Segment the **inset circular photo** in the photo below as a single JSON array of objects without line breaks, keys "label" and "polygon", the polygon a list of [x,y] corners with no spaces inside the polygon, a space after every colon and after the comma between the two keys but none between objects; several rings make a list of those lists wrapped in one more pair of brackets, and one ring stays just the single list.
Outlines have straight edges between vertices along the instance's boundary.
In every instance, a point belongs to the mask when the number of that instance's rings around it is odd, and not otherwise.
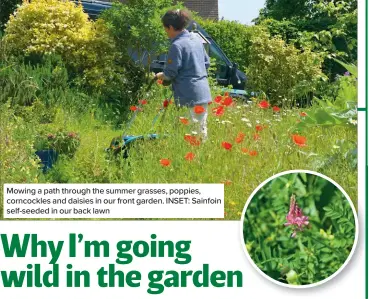
[{"label": "inset circular photo", "polygon": [[354,251],[358,236],[358,223],[355,206],[343,189],[336,183],[328,177],[314,172],[301,170],[281,173],[269,179],[260,185],[251,195],[244,208],[242,220],[242,235],[246,254],[253,265],[263,276],[280,285],[295,288],[303,288],[317,286],[329,280],[335,276],[343,269],[350,259]]}]

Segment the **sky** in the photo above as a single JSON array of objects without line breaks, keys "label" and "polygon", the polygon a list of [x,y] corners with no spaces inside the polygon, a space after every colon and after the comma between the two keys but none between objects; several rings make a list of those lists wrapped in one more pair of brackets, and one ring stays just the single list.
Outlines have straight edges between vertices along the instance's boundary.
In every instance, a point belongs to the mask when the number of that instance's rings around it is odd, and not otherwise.
[{"label": "sky", "polygon": [[235,20],[241,23],[249,25],[253,23],[251,21],[259,15],[259,10],[264,7],[265,0],[218,0],[219,4],[219,16],[220,20],[223,16],[227,20]]}]

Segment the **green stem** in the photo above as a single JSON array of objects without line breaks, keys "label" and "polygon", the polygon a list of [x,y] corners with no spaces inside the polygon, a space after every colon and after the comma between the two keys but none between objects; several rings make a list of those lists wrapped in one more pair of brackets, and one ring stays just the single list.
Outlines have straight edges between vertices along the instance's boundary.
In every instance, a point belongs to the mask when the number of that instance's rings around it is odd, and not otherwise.
[{"label": "green stem", "polygon": [[[260,265],[273,261],[277,261],[277,262],[283,258],[272,258],[267,260],[266,260],[258,264],[260,264]],[[289,256],[291,257],[284,258],[287,260],[294,258],[294,256]]]},{"label": "green stem", "polygon": [[319,243],[327,248],[333,252],[339,257],[344,260],[346,260],[346,256],[342,255],[343,254],[339,251],[335,249],[329,245],[322,241],[313,237],[311,233],[308,233],[310,238],[314,241],[318,243]]}]

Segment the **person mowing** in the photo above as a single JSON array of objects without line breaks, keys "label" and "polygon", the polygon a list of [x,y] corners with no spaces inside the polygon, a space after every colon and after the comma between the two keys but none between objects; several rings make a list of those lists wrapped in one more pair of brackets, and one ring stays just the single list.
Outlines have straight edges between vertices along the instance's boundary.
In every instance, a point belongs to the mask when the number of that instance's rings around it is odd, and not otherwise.
[{"label": "person mowing", "polygon": [[162,22],[165,30],[168,36],[171,40],[171,45],[163,72],[157,74],[156,78],[162,80],[171,80],[174,97],[176,105],[182,107],[184,106],[189,108],[192,123],[196,125],[204,142],[207,138],[207,126],[208,104],[212,99],[209,85],[207,77],[207,71],[210,65],[210,60],[200,39],[195,35],[185,29],[190,21],[190,14],[186,10],[169,10],[162,18]]}]

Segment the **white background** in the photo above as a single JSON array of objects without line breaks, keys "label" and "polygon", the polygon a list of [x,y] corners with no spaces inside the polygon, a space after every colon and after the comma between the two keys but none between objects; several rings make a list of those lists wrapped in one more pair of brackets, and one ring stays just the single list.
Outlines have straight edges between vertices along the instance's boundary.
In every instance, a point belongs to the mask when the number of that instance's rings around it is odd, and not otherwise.
[{"label": "white background", "polygon": [[[53,289],[44,288],[40,289],[31,288],[9,289],[0,288],[2,298],[10,299],[23,297],[43,299],[56,298],[107,298],[111,299],[120,298],[137,298],[141,299],[150,298],[209,298],[213,299],[264,298],[282,299],[291,298],[345,298],[364,298],[364,258],[363,241],[360,245],[348,266],[338,276],[321,286],[308,289],[290,289],[276,285],[262,277],[249,263],[243,251],[243,242],[240,237],[240,223],[236,221],[219,221],[215,222],[207,221],[164,221],[150,222],[142,221],[46,222],[5,222],[0,223],[0,233],[38,233],[39,237],[45,240],[67,240],[69,233],[83,233],[86,240],[108,240],[112,245],[120,240],[149,240],[152,233],[157,233],[157,240],[192,240],[190,252],[192,257],[192,262],[187,265],[177,265],[173,262],[173,258],[147,258],[135,259],[131,264],[121,268],[127,270],[139,270],[143,276],[141,288],[136,289],[130,288],[99,288],[93,275],[92,283],[95,287],[83,289],[69,289],[65,288]],[[242,270],[244,279],[244,288],[167,288],[162,295],[150,295],[146,293],[148,283],[145,277],[150,270],[200,270],[205,263],[210,264],[210,270]],[[70,261],[77,270],[88,270],[93,274],[102,266],[114,263],[115,257],[107,258],[68,258],[68,251],[64,251],[59,261],[62,270]],[[49,258],[32,259],[26,258],[4,259],[2,249],[0,255],[0,269],[24,270],[27,263],[42,263],[47,270]],[[61,284],[65,280],[61,277]],[[115,252],[113,247],[111,253]]]}]

